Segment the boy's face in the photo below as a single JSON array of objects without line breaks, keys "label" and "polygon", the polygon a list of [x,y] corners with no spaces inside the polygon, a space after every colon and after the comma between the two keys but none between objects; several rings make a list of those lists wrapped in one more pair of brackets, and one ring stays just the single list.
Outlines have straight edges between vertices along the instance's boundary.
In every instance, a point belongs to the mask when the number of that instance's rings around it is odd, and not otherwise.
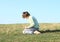
[{"label": "boy's face", "polygon": [[23,13],[22,18],[26,18],[26,14],[24,14]]}]

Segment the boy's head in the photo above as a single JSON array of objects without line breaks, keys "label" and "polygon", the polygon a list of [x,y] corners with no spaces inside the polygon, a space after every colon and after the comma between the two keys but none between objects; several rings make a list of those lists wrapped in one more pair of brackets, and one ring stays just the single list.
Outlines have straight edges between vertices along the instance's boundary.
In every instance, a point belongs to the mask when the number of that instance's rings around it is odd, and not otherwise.
[{"label": "boy's head", "polygon": [[29,12],[25,11],[25,13],[24,11],[22,17],[24,18],[28,18],[30,16]]}]

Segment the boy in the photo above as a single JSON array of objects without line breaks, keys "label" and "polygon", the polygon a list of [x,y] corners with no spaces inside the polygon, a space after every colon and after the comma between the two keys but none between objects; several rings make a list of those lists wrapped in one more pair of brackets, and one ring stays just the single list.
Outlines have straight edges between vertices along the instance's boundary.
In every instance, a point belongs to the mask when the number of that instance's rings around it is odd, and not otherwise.
[{"label": "boy", "polygon": [[28,19],[29,26],[25,27],[24,31],[23,29],[23,34],[40,34],[39,29],[39,24],[35,17],[33,17],[29,14],[30,13],[26,11],[25,13],[24,11],[22,17],[26,19],[27,21]]}]

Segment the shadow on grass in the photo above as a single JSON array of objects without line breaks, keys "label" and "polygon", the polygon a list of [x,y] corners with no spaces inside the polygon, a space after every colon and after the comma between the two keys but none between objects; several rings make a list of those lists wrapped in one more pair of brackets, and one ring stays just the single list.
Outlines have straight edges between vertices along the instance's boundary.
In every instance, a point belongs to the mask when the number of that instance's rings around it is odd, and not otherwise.
[{"label": "shadow on grass", "polygon": [[60,32],[60,30],[47,30],[45,31],[39,31],[42,33],[47,33],[56,32]]}]

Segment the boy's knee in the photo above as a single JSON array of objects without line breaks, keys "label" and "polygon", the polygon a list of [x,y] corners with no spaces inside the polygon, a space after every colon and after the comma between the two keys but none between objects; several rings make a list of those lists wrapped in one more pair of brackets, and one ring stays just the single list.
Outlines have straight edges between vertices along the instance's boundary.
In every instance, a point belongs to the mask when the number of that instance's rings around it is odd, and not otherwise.
[{"label": "boy's knee", "polygon": [[23,33],[24,34],[26,34],[24,30]]}]

